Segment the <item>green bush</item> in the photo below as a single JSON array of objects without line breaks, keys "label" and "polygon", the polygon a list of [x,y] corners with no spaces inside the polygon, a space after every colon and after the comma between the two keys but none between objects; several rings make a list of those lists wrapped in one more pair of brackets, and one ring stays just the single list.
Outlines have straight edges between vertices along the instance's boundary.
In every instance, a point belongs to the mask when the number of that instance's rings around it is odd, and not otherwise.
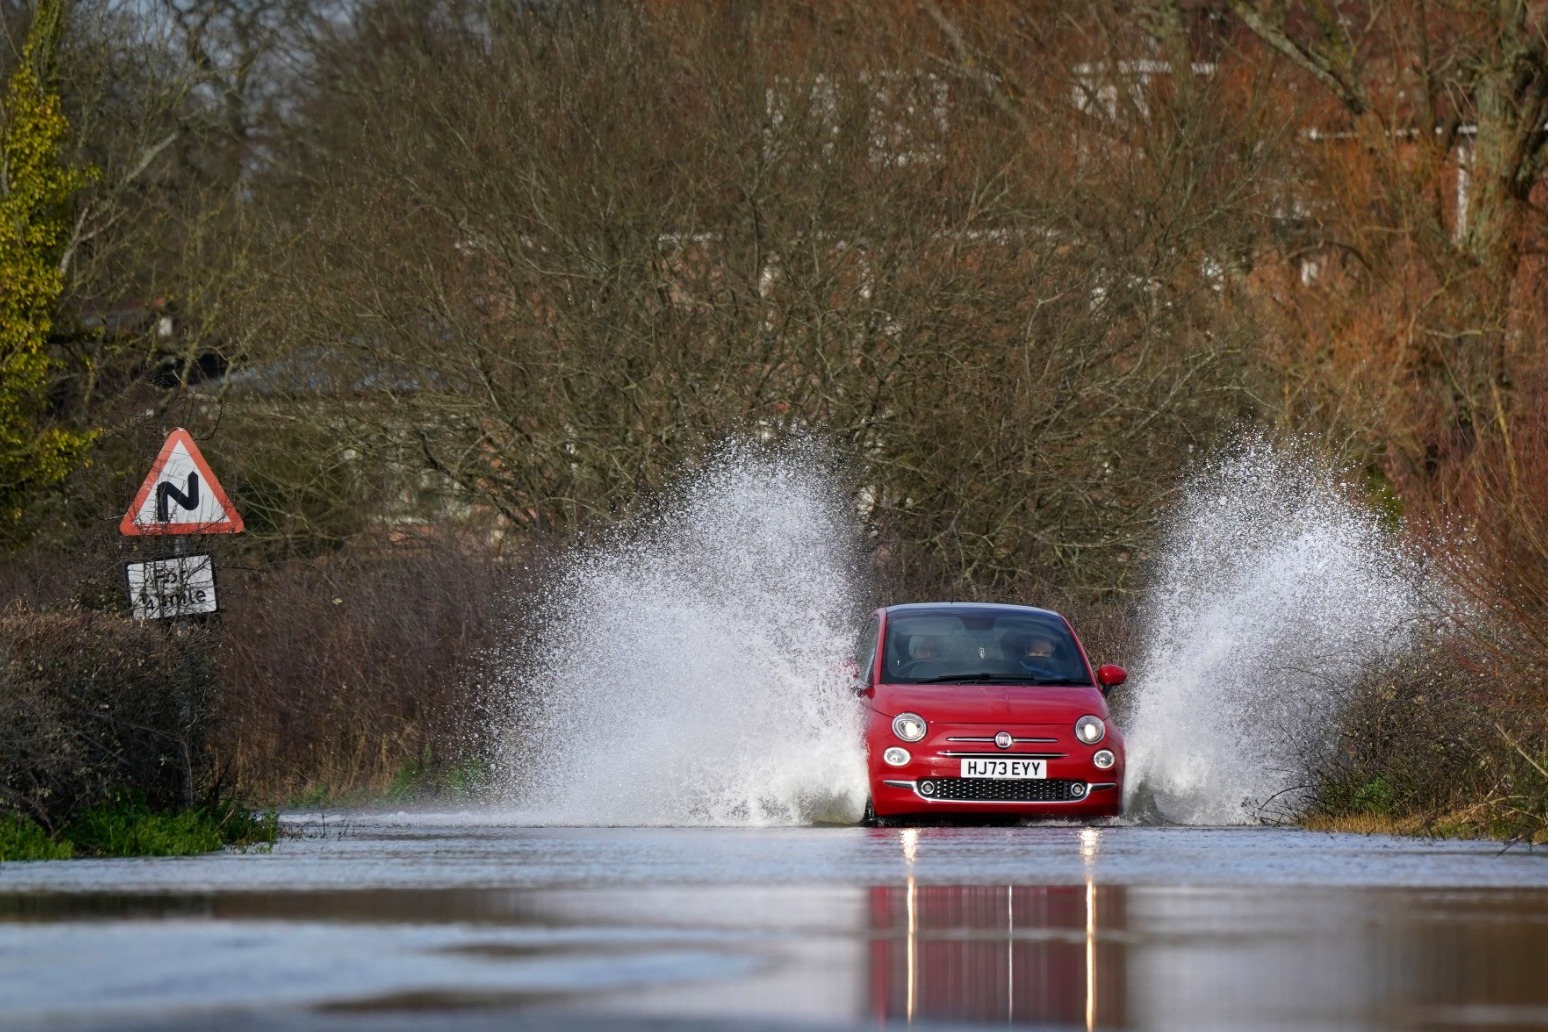
[{"label": "green bush", "polygon": [[141,797],[129,796],[86,812],[63,833],[65,841],[81,852],[101,856],[183,856],[216,851],[228,845],[244,846],[270,844],[277,838],[277,818],[272,812],[258,817],[233,802],[169,812],[154,812]]},{"label": "green bush", "polygon": [[67,841],[55,841],[36,823],[22,816],[14,814],[0,814],[0,861],[69,859],[73,854],[72,844]]},{"label": "green bush", "polygon": [[51,836],[35,822],[16,814],[0,815],[0,861],[69,859],[74,856],[184,856],[215,851],[229,846],[246,847],[271,845],[278,837],[278,816],[271,811],[258,816],[230,799],[212,805],[173,811],[153,811],[141,797],[131,794],[87,811],[57,836]]}]

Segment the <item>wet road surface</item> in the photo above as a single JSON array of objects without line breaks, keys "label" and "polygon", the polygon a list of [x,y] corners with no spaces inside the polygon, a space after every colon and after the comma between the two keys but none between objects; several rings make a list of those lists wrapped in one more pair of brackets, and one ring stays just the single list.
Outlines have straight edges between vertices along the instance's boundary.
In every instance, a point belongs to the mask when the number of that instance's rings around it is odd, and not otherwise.
[{"label": "wet road surface", "polygon": [[179,859],[0,864],[0,1028],[461,1029],[568,1029],[853,1028],[895,1023],[1093,1028],[1548,1028],[1548,853],[1488,844],[1334,835],[1293,830],[1119,827],[668,829],[510,827],[490,818],[464,814],[292,818],[297,834],[270,852]]}]

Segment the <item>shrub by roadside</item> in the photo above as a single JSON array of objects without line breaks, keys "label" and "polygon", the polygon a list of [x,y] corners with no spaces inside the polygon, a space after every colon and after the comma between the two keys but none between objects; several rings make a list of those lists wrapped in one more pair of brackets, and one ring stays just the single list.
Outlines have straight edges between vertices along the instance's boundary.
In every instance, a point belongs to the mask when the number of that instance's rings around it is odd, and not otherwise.
[{"label": "shrub by roadside", "polygon": [[194,806],[212,778],[206,747],[217,687],[212,638],[204,629],[194,628],[183,634],[113,614],[83,610],[38,613],[14,607],[0,616],[0,811],[23,814],[52,834],[60,831],[87,812],[133,790],[156,811]]},{"label": "shrub by roadside", "polygon": [[19,814],[0,814],[0,861],[50,860],[67,859],[74,855],[74,848],[72,843],[55,839],[34,822]]},{"label": "shrub by roadside", "polygon": [[1548,379],[1535,375],[1520,385],[1521,396],[1503,441],[1476,450],[1469,474],[1450,487],[1448,504],[1410,514],[1411,523],[1430,541],[1432,553],[1443,563],[1458,597],[1448,605],[1457,620],[1449,635],[1409,661],[1372,679],[1344,722],[1345,761],[1324,784],[1316,820],[1388,822],[1393,830],[1548,842],[1548,389]]},{"label": "shrub by roadside", "polygon": [[111,803],[86,812],[63,832],[62,841],[69,844],[77,854],[108,856],[176,856],[210,852],[229,846],[271,845],[278,837],[278,819],[273,810],[257,815],[230,796],[204,805],[172,811],[156,812],[131,793]]},{"label": "shrub by roadside", "polygon": [[271,846],[278,838],[278,816],[273,810],[258,815],[230,797],[203,806],[158,812],[147,806],[142,798],[127,792],[123,797],[85,812],[72,824],[53,835],[20,814],[0,815],[0,861],[47,860],[87,856],[184,856],[215,851],[230,846],[243,848]]},{"label": "shrub by roadside", "polygon": [[1455,633],[1364,683],[1341,724],[1340,750],[1318,784],[1316,798],[1304,821],[1309,827],[1334,830],[1548,841],[1548,732],[1535,691],[1543,676],[1518,654],[1516,665],[1493,668],[1479,662],[1481,641],[1494,634],[1477,629]]},{"label": "shrub by roadside", "polygon": [[255,817],[218,784],[206,748],[218,693],[213,639],[206,629],[192,628],[181,633],[112,614],[76,609],[45,613],[14,607],[0,615],[0,860],[57,859],[75,855],[177,855],[214,850],[226,845],[273,842],[277,828],[273,817]]}]

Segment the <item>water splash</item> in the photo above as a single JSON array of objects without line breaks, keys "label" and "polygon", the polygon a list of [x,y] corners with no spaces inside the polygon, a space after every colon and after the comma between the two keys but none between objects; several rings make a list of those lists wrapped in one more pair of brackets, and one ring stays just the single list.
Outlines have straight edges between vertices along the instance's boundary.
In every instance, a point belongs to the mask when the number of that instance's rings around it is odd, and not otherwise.
[{"label": "water splash", "polygon": [[1158,574],[1143,610],[1148,623],[1143,661],[1137,667],[1128,727],[1127,814],[1184,823],[1235,823],[1292,816],[1307,800],[1316,769],[1330,757],[1344,705],[1363,674],[1409,650],[1438,616],[1437,593],[1420,561],[1404,552],[1373,514],[1351,502],[1334,475],[1305,453],[1252,441],[1227,456],[1188,483],[1184,503],[1169,529]]},{"label": "water splash", "polygon": [[771,449],[744,443],[727,448],[668,497],[660,513],[628,534],[576,552],[540,606],[531,643],[514,661],[509,685],[515,719],[502,750],[509,791],[524,820],[564,824],[765,824],[858,819],[866,788],[858,709],[842,667],[857,625],[856,558],[850,507],[813,446]]}]

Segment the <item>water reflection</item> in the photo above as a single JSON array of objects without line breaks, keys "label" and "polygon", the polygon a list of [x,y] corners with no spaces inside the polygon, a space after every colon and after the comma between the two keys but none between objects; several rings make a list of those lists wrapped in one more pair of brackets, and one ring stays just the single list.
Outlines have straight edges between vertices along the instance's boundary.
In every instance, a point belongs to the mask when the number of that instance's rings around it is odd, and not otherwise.
[{"label": "water reflection", "polygon": [[902,887],[874,887],[869,894],[871,934],[867,979],[873,1015],[878,1019],[1075,1025],[1089,1028],[1126,1024],[1123,945],[1102,934],[1105,927],[1123,928],[1125,891],[1122,887],[1072,886],[919,886],[911,880]]},{"label": "water reflection", "polygon": [[590,985],[563,1006],[622,1014],[1100,1028],[1415,1027],[1548,1027],[1548,894],[1527,890],[1124,886],[1087,879],[1067,885],[940,885],[906,875],[898,882],[865,887],[772,886],[530,890],[484,889],[153,895],[0,895],[0,985],[0,1026],[16,1016],[17,985],[40,1016],[59,1008],[106,1012],[130,999],[148,1009],[209,997],[237,1007],[247,1002],[233,987],[257,986],[318,1005],[387,1007],[410,991],[440,1000],[548,1000]]},{"label": "water reflection", "polygon": [[[311,887],[257,888],[179,875],[186,887],[154,889],[135,864],[25,868],[30,888],[0,892],[0,1029],[72,1019],[113,1029],[127,1008],[150,1020],[191,1007],[403,1010],[421,1005],[741,1022],[804,1020],[852,1028],[891,1023],[1152,1029],[1548,1027],[1548,857],[1487,854],[1488,866],[1469,868],[1471,846],[1378,839],[1360,843],[1274,830],[1220,833],[1122,828],[973,829],[927,828],[837,836],[649,831],[543,832],[571,876],[527,877],[538,853],[513,833],[509,858],[483,868],[485,884],[393,884],[403,860],[362,860],[363,850],[194,861],[156,871],[204,871],[246,863],[258,882],[272,864],[312,874]],[[822,873],[820,849],[866,849],[867,865],[849,880]],[[1337,874],[1358,864],[1364,873],[1354,885],[1303,878],[1319,862]],[[1544,865],[1537,884],[1490,887],[1528,861]],[[429,839],[426,864],[456,861],[456,849]],[[336,863],[357,875],[347,890],[340,876],[314,877],[322,863]],[[459,847],[485,865],[496,837]],[[363,839],[385,854],[397,839]],[[714,863],[689,855],[723,849]]]},{"label": "water reflection", "polygon": [[1402,891],[1263,892],[1246,889],[1100,886],[1093,880],[1069,886],[932,886],[906,883],[869,889],[870,944],[865,975],[871,1016],[882,1021],[1049,1025],[1076,1028],[1260,1027],[1284,1022],[1439,1027],[1548,1027],[1548,908],[1540,895],[1508,892]]}]

